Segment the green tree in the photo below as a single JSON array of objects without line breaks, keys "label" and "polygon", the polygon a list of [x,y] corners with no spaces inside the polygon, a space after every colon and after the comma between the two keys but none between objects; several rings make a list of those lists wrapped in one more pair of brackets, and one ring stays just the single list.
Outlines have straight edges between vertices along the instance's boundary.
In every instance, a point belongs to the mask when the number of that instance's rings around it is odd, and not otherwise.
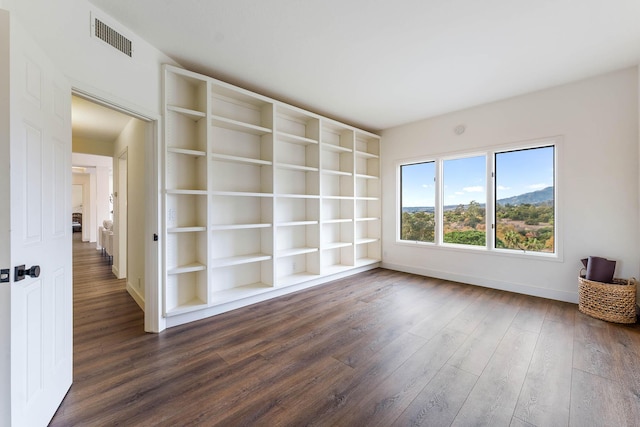
[{"label": "green tree", "polygon": [[486,245],[486,233],[481,231],[475,230],[467,230],[465,231],[454,231],[444,234],[443,239],[444,243],[452,243],[482,246]]},{"label": "green tree", "polygon": [[434,242],[435,219],[433,213],[425,212],[415,212],[413,213],[405,212],[402,214],[401,237],[402,240],[429,242]]}]

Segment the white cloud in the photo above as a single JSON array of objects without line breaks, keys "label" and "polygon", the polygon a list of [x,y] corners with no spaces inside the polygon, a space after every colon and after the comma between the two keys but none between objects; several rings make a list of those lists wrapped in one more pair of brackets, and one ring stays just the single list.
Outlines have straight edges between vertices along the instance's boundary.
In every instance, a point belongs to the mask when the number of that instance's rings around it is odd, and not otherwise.
[{"label": "white cloud", "polygon": [[507,190],[511,189],[511,187],[507,187],[505,186],[499,185],[497,189],[500,190]]},{"label": "white cloud", "polygon": [[459,191],[454,193],[457,195],[463,195],[464,193],[465,192],[461,192]]},{"label": "white cloud", "polygon": [[529,189],[536,190],[542,189],[548,187],[548,185],[544,183],[540,183],[538,184],[533,184],[528,186]]},{"label": "white cloud", "polygon": [[422,184],[422,188],[432,188],[433,186],[434,185],[428,184]]},{"label": "white cloud", "polygon": [[485,189],[481,186],[473,186],[469,187],[465,187],[462,189],[466,192],[483,192],[484,190]]}]

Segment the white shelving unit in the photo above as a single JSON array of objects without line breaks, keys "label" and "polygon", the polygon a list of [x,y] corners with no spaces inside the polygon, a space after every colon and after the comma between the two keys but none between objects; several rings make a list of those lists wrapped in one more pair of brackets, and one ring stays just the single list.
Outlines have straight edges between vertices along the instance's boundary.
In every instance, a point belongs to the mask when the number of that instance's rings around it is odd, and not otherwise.
[{"label": "white shelving unit", "polygon": [[207,237],[208,197],[208,166],[207,162],[208,142],[208,132],[206,120],[208,113],[206,96],[208,88],[207,80],[186,71],[176,70],[165,75],[165,187],[164,202],[165,212],[164,223],[166,231],[164,242],[166,275],[165,276],[165,311],[167,315],[176,314],[207,307],[209,303],[208,292],[208,242]]},{"label": "white shelving unit", "polygon": [[336,273],[349,270],[355,266],[354,215],[355,192],[354,147],[354,131],[346,126],[330,121],[323,122],[322,135],[322,221],[322,271],[326,274]]},{"label": "white shelving unit", "polygon": [[275,207],[276,247],[276,286],[288,286],[319,277],[320,273],[319,248],[319,206],[320,192],[319,169],[320,165],[319,146],[320,119],[314,115],[286,105],[278,105],[276,109],[276,130],[274,151],[276,163],[275,187],[276,191]]},{"label": "white shelving unit", "polygon": [[380,139],[361,132],[355,131],[355,138],[355,243],[356,247],[355,256],[355,265],[360,266],[378,262],[381,258],[381,247],[380,243],[381,231],[381,206],[380,161],[379,157],[380,149]]},{"label": "white shelving unit", "polygon": [[170,324],[179,324],[259,300],[282,294],[283,290],[330,280],[332,275],[374,267],[380,262],[380,140],[377,136],[211,78],[167,65],[164,69],[165,98],[164,212],[163,252],[166,272],[164,286],[165,316],[176,319]]}]

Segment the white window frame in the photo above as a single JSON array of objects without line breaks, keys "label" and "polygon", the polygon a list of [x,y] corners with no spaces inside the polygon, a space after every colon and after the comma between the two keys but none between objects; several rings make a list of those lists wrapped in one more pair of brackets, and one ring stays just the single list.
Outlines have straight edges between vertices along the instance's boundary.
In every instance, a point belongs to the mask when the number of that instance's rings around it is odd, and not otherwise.
[{"label": "white window frame", "polygon": [[[433,158],[421,158],[421,159],[398,163],[397,168],[397,180],[399,189],[397,193],[397,204],[396,214],[397,218],[396,223],[396,242],[406,243],[410,243],[414,245],[435,245],[439,240],[438,222],[437,219],[440,196],[439,185],[437,184],[440,180],[439,177],[440,165],[437,159]],[[435,188],[435,202],[434,213],[436,221],[434,232],[434,242],[417,241],[401,239],[402,219],[402,166],[415,165],[424,163],[434,163],[435,167],[435,171],[434,176],[435,180],[434,184]]]},{"label": "white window frame", "polygon": [[[532,258],[563,261],[561,174],[560,167],[562,163],[562,136],[554,136],[528,141],[490,146],[466,151],[414,158],[398,161],[396,165],[397,185],[396,218],[396,244],[437,249],[489,254],[503,256]],[[496,184],[495,175],[495,155],[500,153],[554,146],[554,253],[499,248],[495,247],[496,222],[495,189]],[[485,202],[486,246],[477,246],[443,242],[443,198],[444,190],[443,167],[444,161],[471,157],[485,156],[486,164],[486,198]],[[410,241],[401,239],[402,192],[401,173],[401,166],[425,162],[435,162],[436,191],[435,198],[435,242]]]}]

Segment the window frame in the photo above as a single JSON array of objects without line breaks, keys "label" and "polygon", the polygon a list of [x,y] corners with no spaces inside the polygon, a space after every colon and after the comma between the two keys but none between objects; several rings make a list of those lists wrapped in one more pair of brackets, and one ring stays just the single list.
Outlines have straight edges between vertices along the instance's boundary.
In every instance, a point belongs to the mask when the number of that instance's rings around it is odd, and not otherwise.
[{"label": "window frame", "polygon": [[[439,228],[439,240],[435,241],[442,247],[459,248],[470,250],[481,250],[485,249],[489,242],[487,230],[489,230],[490,222],[488,211],[488,206],[485,200],[485,246],[463,244],[459,243],[448,243],[444,242],[444,188],[445,184],[444,177],[444,164],[446,161],[463,159],[477,157],[485,157],[485,183],[488,183],[487,179],[489,175],[490,165],[488,152],[484,151],[472,151],[461,154],[442,156],[439,160],[439,171],[440,169],[439,181],[437,181],[436,187],[441,193],[440,198],[441,202],[439,208],[439,216],[437,217],[436,228]],[[487,184],[485,190],[487,201],[489,197],[489,185]]]},{"label": "window frame", "polygon": [[[400,183],[400,190],[398,194],[399,202],[399,209],[398,222],[399,226],[397,229],[397,240],[404,242],[412,242],[416,244],[428,244],[432,245],[438,242],[438,233],[437,210],[435,209],[438,204],[438,185],[437,187],[439,169],[437,160],[420,160],[422,161],[407,162],[403,163],[398,166],[398,180]],[[402,232],[402,211],[403,207],[402,184],[402,166],[409,166],[418,165],[432,163],[434,164],[434,201],[435,205],[434,208],[434,219],[435,223],[434,228],[434,241],[432,242],[417,240],[401,240]]]},{"label": "window frame", "polygon": [[[562,156],[562,137],[554,136],[534,140],[490,146],[463,151],[444,153],[427,157],[420,157],[398,161],[396,165],[397,180],[396,229],[396,244],[437,249],[488,254],[511,257],[546,259],[563,262],[562,225],[561,180],[560,168]],[[501,248],[496,248],[496,230],[497,226],[496,209],[496,154],[524,150],[547,147],[554,146],[553,166],[554,186],[554,252],[541,252]],[[485,218],[486,244],[482,246],[443,242],[443,212],[444,182],[443,169],[444,161],[471,157],[485,156],[486,164],[486,183]],[[434,242],[426,242],[406,240],[401,240],[402,208],[402,166],[415,164],[435,161],[436,192],[434,209],[435,219]]]}]

